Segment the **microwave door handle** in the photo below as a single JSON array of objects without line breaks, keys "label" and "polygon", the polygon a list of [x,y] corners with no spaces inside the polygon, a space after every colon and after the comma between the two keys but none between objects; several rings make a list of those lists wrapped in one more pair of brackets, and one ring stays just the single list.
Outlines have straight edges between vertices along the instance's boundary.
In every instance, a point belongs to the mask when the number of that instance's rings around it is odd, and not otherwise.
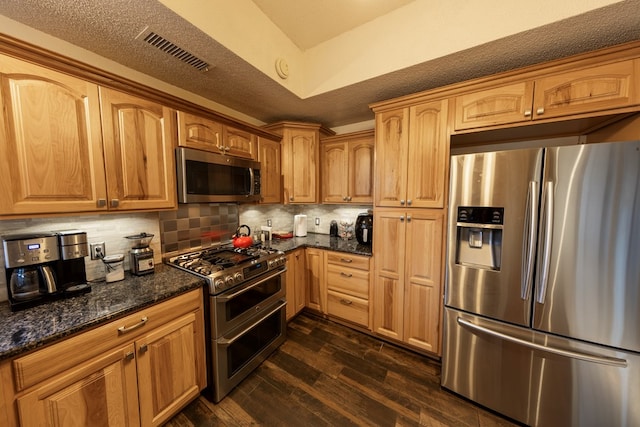
[{"label": "microwave door handle", "polygon": [[254,195],[255,193],[255,185],[254,174],[254,170],[253,168],[249,168],[250,182],[250,190],[249,195]]},{"label": "microwave door handle", "polygon": [[279,269],[274,273],[266,277],[262,278],[262,279],[243,288],[231,294],[227,295],[222,294],[215,297],[218,302],[227,302],[235,298],[245,292],[267,281],[280,275],[287,271],[286,267],[283,269]]},{"label": "microwave door handle", "polygon": [[531,181],[529,184],[525,216],[525,225],[523,247],[522,273],[521,282],[521,299],[526,301],[530,297],[533,278],[533,270],[535,250],[536,240],[536,226],[538,219],[538,186],[536,181]]},{"label": "microwave door handle", "polygon": [[537,288],[537,297],[536,299],[539,304],[544,304],[549,278],[553,225],[554,199],[554,186],[553,182],[546,182],[544,187],[545,191],[545,197],[543,209],[543,226],[544,233],[542,260],[540,270],[538,287]]}]

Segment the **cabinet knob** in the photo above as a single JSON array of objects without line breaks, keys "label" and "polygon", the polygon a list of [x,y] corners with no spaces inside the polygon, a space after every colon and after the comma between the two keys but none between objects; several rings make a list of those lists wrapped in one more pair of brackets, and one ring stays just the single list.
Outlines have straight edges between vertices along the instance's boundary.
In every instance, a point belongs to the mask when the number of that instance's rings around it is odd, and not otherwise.
[{"label": "cabinet knob", "polygon": [[225,146],[224,149],[225,152],[229,152],[230,151],[230,147],[229,146]]},{"label": "cabinet knob", "polygon": [[407,221],[410,222],[411,220],[411,215],[408,215],[407,217]]},{"label": "cabinet knob", "polygon": [[404,216],[400,216],[400,218],[399,218],[401,222],[404,222],[405,218]]},{"label": "cabinet knob", "polygon": [[410,199],[407,200],[407,205],[411,206],[410,205],[412,204],[412,200]]},{"label": "cabinet knob", "polygon": [[347,201],[351,201],[352,199],[351,195],[350,197],[349,195],[347,198]]},{"label": "cabinet knob", "polygon": [[97,202],[97,207],[100,208],[105,207],[107,203],[106,199],[98,199]]},{"label": "cabinet knob", "polygon": [[294,201],[294,197],[289,197],[289,201]]},{"label": "cabinet knob", "polygon": [[111,199],[110,205],[114,208],[119,206],[119,199]]},{"label": "cabinet knob", "polygon": [[401,205],[404,205],[405,204],[405,200],[403,199],[401,199],[400,202]]},{"label": "cabinet knob", "polygon": [[348,200],[347,196],[344,196],[343,199],[343,201],[347,201]]},{"label": "cabinet knob", "polygon": [[148,350],[148,346],[147,344],[143,344],[139,347],[139,351],[142,353],[144,353]]},{"label": "cabinet knob", "polygon": [[536,114],[538,115],[540,115],[544,114],[544,107],[540,107],[536,110]]},{"label": "cabinet knob", "polygon": [[134,359],[135,357],[135,355],[133,351],[129,351],[131,352],[127,352],[124,357],[126,359],[124,360],[129,360],[129,361]]},{"label": "cabinet knob", "polygon": [[530,110],[525,110],[524,112],[524,116],[527,117],[531,117],[532,113],[532,111]]}]

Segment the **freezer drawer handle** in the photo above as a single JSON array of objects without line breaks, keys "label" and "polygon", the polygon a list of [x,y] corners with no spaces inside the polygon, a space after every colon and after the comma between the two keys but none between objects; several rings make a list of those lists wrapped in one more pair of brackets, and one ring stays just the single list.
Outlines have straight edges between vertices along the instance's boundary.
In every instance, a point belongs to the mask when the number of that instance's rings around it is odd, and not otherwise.
[{"label": "freezer drawer handle", "polygon": [[566,357],[582,360],[590,362],[619,367],[626,368],[628,364],[626,360],[622,359],[576,352],[572,351],[549,347],[540,344],[534,343],[518,338],[481,326],[475,324],[457,316],[457,323],[462,326],[467,327],[476,331],[514,343],[537,350]]}]

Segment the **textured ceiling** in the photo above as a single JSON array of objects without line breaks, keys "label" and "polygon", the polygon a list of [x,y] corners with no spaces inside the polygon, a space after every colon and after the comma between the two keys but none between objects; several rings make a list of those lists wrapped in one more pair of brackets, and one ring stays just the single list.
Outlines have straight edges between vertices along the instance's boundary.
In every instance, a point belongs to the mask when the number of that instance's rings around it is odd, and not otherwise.
[{"label": "textured ceiling", "polygon": [[[640,40],[640,0],[629,0],[479,46],[312,97],[301,99],[155,0],[0,0],[0,14],[149,75],[214,101],[266,123],[282,120],[296,120],[318,122],[333,127],[370,120],[374,117],[367,104],[453,83],[634,40]],[[214,64],[210,71],[203,73],[144,43],[135,37],[148,25],[150,30],[155,31],[196,56]]]}]

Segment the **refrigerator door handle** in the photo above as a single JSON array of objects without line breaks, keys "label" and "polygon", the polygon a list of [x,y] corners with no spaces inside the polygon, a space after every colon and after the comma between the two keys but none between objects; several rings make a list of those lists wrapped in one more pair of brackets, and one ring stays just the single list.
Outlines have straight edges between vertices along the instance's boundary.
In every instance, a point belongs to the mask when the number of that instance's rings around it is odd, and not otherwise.
[{"label": "refrigerator door handle", "polygon": [[551,347],[531,342],[515,337],[481,326],[475,324],[460,317],[457,317],[457,322],[460,326],[469,328],[475,331],[513,343],[518,344],[533,349],[553,354],[575,359],[596,363],[623,368],[627,368],[628,364],[627,360],[623,359],[578,352]]},{"label": "refrigerator door handle", "polygon": [[521,299],[526,301],[530,297],[533,278],[533,272],[536,238],[536,225],[538,220],[537,216],[538,212],[538,184],[535,180],[529,182],[525,216],[523,248],[522,272],[521,285]]},{"label": "refrigerator door handle", "polygon": [[553,225],[554,199],[554,183],[550,181],[545,183],[543,205],[543,220],[542,230],[544,230],[543,235],[543,243],[542,262],[540,267],[539,282],[537,288],[537,296],[536,300],[539,304],[543,304],[545,300],[547,287],[549,278]]}]

